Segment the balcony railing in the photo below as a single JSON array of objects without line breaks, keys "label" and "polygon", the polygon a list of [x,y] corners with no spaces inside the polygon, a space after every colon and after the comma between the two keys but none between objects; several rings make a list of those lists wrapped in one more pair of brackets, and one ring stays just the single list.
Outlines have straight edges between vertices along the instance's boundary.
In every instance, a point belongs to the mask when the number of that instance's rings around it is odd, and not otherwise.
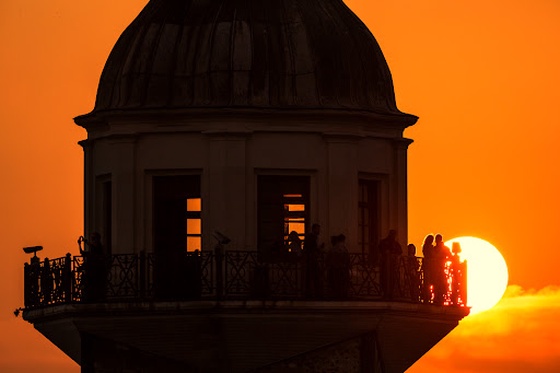
[{"label": "balcony railing", "polygon": [[257,251],[225,251],[219,250],[191,253],[172,258],[143,253],[114,255],[101,261],[68,254],[63,258],[39,260],[36,256],[24,267],[25,309],[72,303],[178,300],[212,299],[217,300],[244,299],[297,300],[315,299],[320,300],[386,300],[417,303],[433,303],[448,306],[466,306],[466,263],[461,263],[451,258],[444,263],[423,263],[421,258],[401,256],[390,261],[385,268],[370,262],[368,257],[361,254],[350,253],[343,264],[328,265],[326,256],[320,256],[311,262],[304,257],[290,257],[267,261],[260,260]]}]

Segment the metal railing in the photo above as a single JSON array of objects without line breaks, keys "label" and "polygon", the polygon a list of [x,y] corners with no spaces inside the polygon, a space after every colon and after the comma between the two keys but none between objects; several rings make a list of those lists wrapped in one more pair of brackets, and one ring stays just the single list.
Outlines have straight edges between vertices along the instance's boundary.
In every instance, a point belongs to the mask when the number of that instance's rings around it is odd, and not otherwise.
[{"label": "metal railing", "polygon": [[259,299],[292,300],[318,299],[323,300],[388,300],[406,302],[461,306],[466,306],[466,263],[461,263],[453,257],[441,264],[422,262],[422,258],[401,256],[393,259],[385,270],[361,254],[349,253],[343,265],[329,266],[324,255],[314,257],[312,262],[303,257],[292,257],[285,260],[262,261],[257,251],[225,251],[219,247],[214,251],[188,253],[172,258],[143,253],[118,254],[95,261],[88,257],[67,255],[61,258],[40,261],[36,256],[24,268],[24,299],[26,309],[72,303],[215,299]]}]

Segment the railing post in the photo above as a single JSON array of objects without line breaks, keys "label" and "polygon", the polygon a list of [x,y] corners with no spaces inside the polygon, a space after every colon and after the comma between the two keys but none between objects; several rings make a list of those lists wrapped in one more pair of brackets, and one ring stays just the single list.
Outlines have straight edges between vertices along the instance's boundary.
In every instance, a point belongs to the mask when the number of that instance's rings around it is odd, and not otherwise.
[{"label": "railing post", "polygon": [[139,256],[139,290],[140,294],[139,294],[141,299],[145,298],[146,292],[147,273],[146,268],[146,254],[144,250],[141,250]]},{"label": "railing post", "polygon": [[73,297],[72,264],[72,257],[70,253],[66,253],[65,259],[64,266],[62,270],[62,283],[64,298],[65,302],[69,303],[72,301]]},{"label": "railing post", "polygon": [[216,263],[216,291],[217,299],[220,300],[223,296],[223,287],[224,283],[223,274],[223,255],[224,257],[223,247],[219,242],[215,247],[214,251]]}]

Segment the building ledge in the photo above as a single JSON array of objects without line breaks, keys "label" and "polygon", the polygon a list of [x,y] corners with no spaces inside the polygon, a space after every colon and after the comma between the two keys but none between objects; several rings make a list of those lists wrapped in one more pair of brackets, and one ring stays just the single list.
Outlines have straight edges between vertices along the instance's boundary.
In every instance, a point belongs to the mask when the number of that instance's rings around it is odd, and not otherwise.
[{"label": "building ledge", "polygon": [[461,319],[469,314],[470,308],[461,306],[439,306],[431,304],[423,304],[392,301],[337,301],[279,300],[198,300],[194,301],[125,302],[99,303],[82,303],[64,304],[24,310],[22,318],[31,323],[70,317],[95,317],[133,315],[140,316],[152,315],[156,316],[167,315],[232,314],[251,314],[258,313],[263,315],[316,314],[350,314],[373,313],[381,314],[386,313],[444,320],[457,320]]}]

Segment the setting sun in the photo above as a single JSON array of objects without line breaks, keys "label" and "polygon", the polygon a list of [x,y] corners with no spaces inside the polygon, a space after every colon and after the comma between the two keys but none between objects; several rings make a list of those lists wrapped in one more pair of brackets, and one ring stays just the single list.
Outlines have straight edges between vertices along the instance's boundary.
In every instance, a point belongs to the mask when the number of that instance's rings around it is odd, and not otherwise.
[{"label": "setting sun", "polygon": [[508,269],[505,261],[498,249],[488,242],[479,238],[468,236],[465,236],[447,240],[446,245],[451,248],[454,242],[459,243],[461,248],[460,258],[467,261],[467,305],[471,307],[471,314],[473,314],[487,310],[493,307],[502,297],[506,289],[508,282]]}]

